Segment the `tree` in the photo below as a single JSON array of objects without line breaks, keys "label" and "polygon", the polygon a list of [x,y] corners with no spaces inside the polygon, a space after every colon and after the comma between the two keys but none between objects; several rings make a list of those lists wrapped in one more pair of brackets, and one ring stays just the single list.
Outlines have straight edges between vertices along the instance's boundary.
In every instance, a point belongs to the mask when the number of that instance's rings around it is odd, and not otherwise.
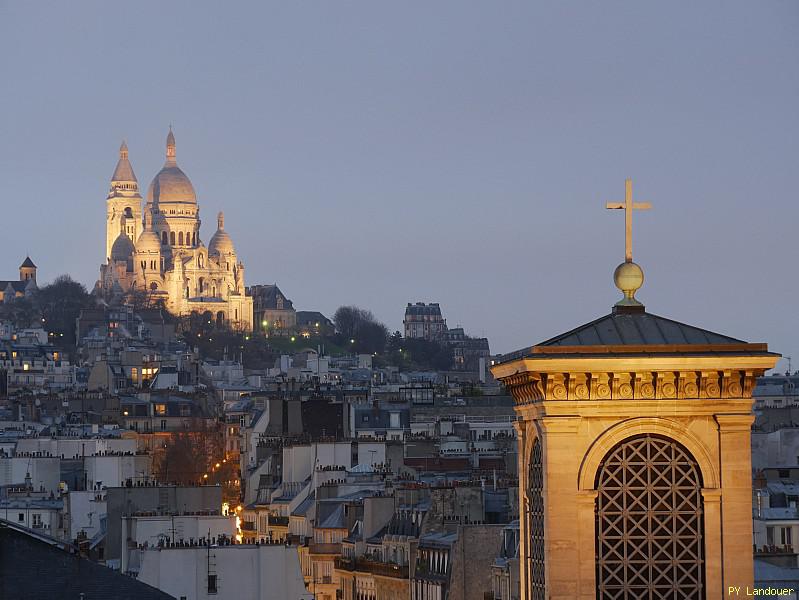
[{"label": "tree", "polygon": [[335,313],[333,319],[337,332],[341,334],[344,338],[354,338],[358,327],[365,319],[367,312],[355,306],[340,306]]},{"label": "tree", "polygon": [[9,321],[17,328],[27,328],[36,322],[40,320],[39,314],[33,303],[26,297],[14,298],[9,302],[0,303],[0,320]]},{"label": "tree", "polygon": [[360,325],[355,335],[354,350],[359,353],[366,353],[371,354],[384,352],[388,336],[388,329],[384,324],[377,322],[367,322]]},{"label": "tree", "polygon": [[124,298],[125,304],[133,308],[134,311],[151,308],[159,308],[166,311],[164,300],[161,295],[156,294],[154,290],[137,288],[129,291]]},{"label": "tree", "polygon": [[389,339],[386,347],[388,363],[397,366],[401,369],[415,369],[448,370],[452,368],[453,358],[453,350],[449,345],[435,341],[421,339],[403,338],[398,330]]},{"label": "tree", "polygon": [[156,477],[160,482],[175,483],[181,485],[195,485],[200,483],[223,485],[223,494],[226,499],[237,499],[238,478],[237,463],[226,460],[224,448],[224,433],[220,427],[208,425],[200,419],[193,419],[187,430],[172,433],[161,450],[154,458],[153,470]]},{"label": "tree", "polygon": [[42,323],[46,330],[55,334],[54,339],[64,345],[75,346],[76,320],[84,308],[88,308],[94,305],[94,301],[83,285],[73,280],[67,275],[61,275],[51,283],[39,289],[35,296],[35,302],[42,316]]},{"label": "tree", "polygon": [[275,351],[263,337],[250,335],[246,332],[231,328],[231,322],[218,323],[209,312],[201,313],[194,312],[177,318],[178,323],[177,330],[189,346],[198,348],[201,356],[217,360],[225,358],[234,359],[241,357],[244,367],[250,369],[263,369],[272,367],[276,358]]},{"label": "tree", "polygon": [[422,339],[405,339],[403,347],[403,353],[416,367],[437,370],[447,370],[452,367],[453,357],[452,348],[448,345],[433,341]]},{"label": "tree", "polygon": [[355,306],[341,306],[335,313],[333,319],[340,338],[340,342],[349,347],[355,352],[362,353],[382,353],[385,349],[389,334],[388,327],[376,320],[372,312]]},{"label": "tree", "polygon": [[390,354],[398,353],[402,347],[403,341],[402,334],[398,331],[393,332],[387,342],[386,351]]}]

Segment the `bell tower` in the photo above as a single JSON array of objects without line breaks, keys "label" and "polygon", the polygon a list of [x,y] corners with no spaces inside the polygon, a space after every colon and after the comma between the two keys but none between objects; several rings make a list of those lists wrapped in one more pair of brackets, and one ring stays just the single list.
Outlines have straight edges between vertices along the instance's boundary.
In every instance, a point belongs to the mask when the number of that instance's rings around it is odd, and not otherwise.
[{"label": "bell tower", "polygon": [[106,250],[105,259],[110,258],[113,244],[119,234],[123,219],[125,223],[125,232],[134,244],[142,230],[142,218],[141,207],[142,199],[139,192],[137,180],[128,157],[128,149],[126,144],[123,140],[119,152],[119,159],[111,179],[111,183],[107,201]]},{"label": "bell tower", "polygon": [[25,259],[19,268],[19,275],[20,281],[33,281],[35,284],[36,280],[37,267],[28,255]]},{"label": "bell tower", "polygon": [[545,341],[503,357],[491,370],[513,395],[518,420],[521,596],[524,600],[639,598],[721,599],[730,585],[753,588],[751,448],[752,394],[756,378],[775,366],[780,355],[769,352],[766,344],[748,342],[653,314],[634,296],[644,281],[642,268],[632,261],[632,209],[631,186],[628,182],[625,206],[626,211],[625,260],[616,270],[613,280],[624,295],[609,314]]}]

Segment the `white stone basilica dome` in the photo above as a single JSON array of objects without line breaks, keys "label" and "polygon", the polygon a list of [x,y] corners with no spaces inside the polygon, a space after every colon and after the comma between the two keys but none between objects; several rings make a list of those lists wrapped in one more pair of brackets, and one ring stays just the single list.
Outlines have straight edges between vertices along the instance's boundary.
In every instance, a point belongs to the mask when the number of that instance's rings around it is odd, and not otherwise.
[{"label": "white stone basilica dome", "polygon": [[167,138],[167,149],[166,162],[163,167],[151,182],[147,194],[147,202],[155,206],[161,202],[166,203],[175,202],[196,204],[196,195],[192,184],[188,177],[177,165],[175,158],[175,139],[171,129]]},{"label": "white stone basilica dome", "polygon": [[232,239],[224,229],[224,216],[221,211],[218,215],[218,228],[212,237],[209,243],[208,249],[210,255],[230,254],[234,254],[235,251]]}]

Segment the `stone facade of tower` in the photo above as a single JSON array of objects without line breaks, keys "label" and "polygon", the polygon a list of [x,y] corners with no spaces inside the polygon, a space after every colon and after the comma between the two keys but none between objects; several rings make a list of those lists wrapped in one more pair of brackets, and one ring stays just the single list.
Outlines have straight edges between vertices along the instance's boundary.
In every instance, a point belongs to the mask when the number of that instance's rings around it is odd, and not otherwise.
[{"label": "stone facade of tower", "polygon": [[122,228],[130,240],[135,243],[141,231],[142,211],[141,207],[142,199],[139,193],[138,183],[128,158],[128,148],[124,141],[120,148],[119,159],[111,180],[111,185],[106,202],[107,221],[106,234],[106,248],[105,259],[108,260],[111,256],[111,249]]},{"label": "stone facade of tower", "polygon": [[100,268],[99,288],[104,294],[145,293],[153,300],[161,299],[173,314],[208,313],[218,322],[228,322],[235,327],[252,330],[253,299],[245,294],[244,264],[238,259],[232,240],[224,228],[223,213],[218,214],[217,229],[207,248],[201,239],[199,208],[192,183],[177,165],[175,137],[170,130],[167,140],[166,163],[150,184],[143,212],[137,182],[128,158],[127,147],[123,144],[107,202],[107,238],[106,261]]},{"label": "stone facade of tower", "polygon": [[752,523],[752,478],[750,458],[750,428],[753,421],[752,394],[756,378],[775,365],[779,355],[768,352],[766,344],[752,344],[647,313],[642,305],[626,306],[621,303],[608,315],[562,335],[503,358],[491,371],[511,391],[516,404],[519,463],[521,599],[551,599],[658,598],[715,599],[725,597],[728,586],[753,587]]}]

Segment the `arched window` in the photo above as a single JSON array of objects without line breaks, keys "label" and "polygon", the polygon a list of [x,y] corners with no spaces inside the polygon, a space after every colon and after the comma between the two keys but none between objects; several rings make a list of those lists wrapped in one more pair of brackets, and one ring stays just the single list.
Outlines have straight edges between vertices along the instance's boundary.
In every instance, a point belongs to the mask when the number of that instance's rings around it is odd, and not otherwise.
[{"label": "arched window", "polygon": [[205,284],[204,279],[203,277],[200,277],[198,281],[198,287],[199,295],[202,296],[204,291]]},{"label": "arched window", "polygon": [[189,287],[186,287],[185,290],[185,297],[188,298],[190,294],[190,292]]},{"label": "arched window", "polygon": [[142,270],[145,270],[146,268],[146,261],[143,260],[140,262]]},{"label": "arched window", "polygon": [[168,243],[167,232],[165,231],[163,232],[162,233],[162,245],[167,245]]},{"label": "arched window", "polygon": [[215,297],[216,297],[216,286],[213,286],[212,289],[212,296]]},{"label": "arched window", "polygon": [[170,243],[173,247],[176,243],[176,239],[175,232],[173,231],[171,232],[170,233]]},{"label": "arched window", "polygon": [[193,232],[192,235],[192,246],[196,246],[196,232]]},{"label": "arched window", "polygon": [[529,541],[529,576],[531,595],[531,600],[546,600],[545,567],[545,533],[544,524],[545,520],[544,509],[543,486],[544,482],[542,449],[540,441],[537,437],[533,444],[529,465],[526,505],[528,519]]},{"label": "arched window", "polygon": [[597,598],[680,598],[698,600],[705,598],[704,581],[705,562],[704,558],[702,490],[701,473],[697,463],[690,453],[674,440],[649,434],[645,434],[626,439],[610,450],[601,463],[597,473],[596,550]]},{"label": "arched window", "polygon": [[185,242],[187,246],[191,246],[191,236],[190,232],[186,232],[185,237]]},{"label": "arched window", "polygon": [[178,245],[183,246],[183,233],[182,231],[178,233]]}]

